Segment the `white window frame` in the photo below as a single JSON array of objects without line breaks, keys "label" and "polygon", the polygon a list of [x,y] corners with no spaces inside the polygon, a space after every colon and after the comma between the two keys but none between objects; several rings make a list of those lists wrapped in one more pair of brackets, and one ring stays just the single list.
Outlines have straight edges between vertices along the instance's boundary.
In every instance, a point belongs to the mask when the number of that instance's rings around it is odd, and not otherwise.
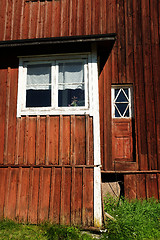
[{"label": "white window frame", "polygon": [[[120,84],[122,85],[112,85],[111,92],[111,97],[112,113],[112,118],[117,118],[115,119],[122,118],[120,119],[132,118],[133,116],[133,111],[134,113],[133,108],[133,86],[131,85],[124,85]],[[128,95],[129,103],[129,115],[128,117],[124,116],[116,117],[115,114],[115,89],[128,89],[128,93],[129,97]]]},{"label": "white window frame", "polygon": [[[93,95],[92,91],[93,87],[93,77],[91,76],[93,71],[90,69],[94,67],[93,66],[91,53],[83,53],[79,54],[72,54],[43,56],[37,56],[19,57],[19,66],[18,89],[17,112],[17,117],[28,115],[53,115],[64,114],[68,115],[77,114],[88,114],[92,115]],[[58,64],[64,62],[74,62],[82,61],[84,64],[84,73],[85,95],[85,106],[67,107],[58,107]],[[51,64],[51,107],[26,107],[26,92],[27,70],[28,65],[40,64],[42,63],[47,64]]]}]

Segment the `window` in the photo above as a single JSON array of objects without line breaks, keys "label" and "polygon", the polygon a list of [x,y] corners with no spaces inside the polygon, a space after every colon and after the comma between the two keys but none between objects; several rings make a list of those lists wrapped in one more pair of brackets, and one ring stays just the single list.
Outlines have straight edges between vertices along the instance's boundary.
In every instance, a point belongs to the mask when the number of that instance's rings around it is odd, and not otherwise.
[{"label": "window", "polygon": [[83,112],[89,109],[89,64],[88,62],[89,56],[84,54],[80,55],[74,55],[69,57],[65,56],[58,56],[35,58],[24,58],[26,57],[20,59],[19,74],[18,97],[17,116],[25,115],[32,115],[56,114],[56,111],[67,111],[68,113],[72,111],[81,111]]},{"label": "window", "polygon": [[130,86],[113,86],[112,89],[112,117],[115,118],[131,118],[132,116],[133,111],[132,110],[133,106],[132,101],[132,87]]}]

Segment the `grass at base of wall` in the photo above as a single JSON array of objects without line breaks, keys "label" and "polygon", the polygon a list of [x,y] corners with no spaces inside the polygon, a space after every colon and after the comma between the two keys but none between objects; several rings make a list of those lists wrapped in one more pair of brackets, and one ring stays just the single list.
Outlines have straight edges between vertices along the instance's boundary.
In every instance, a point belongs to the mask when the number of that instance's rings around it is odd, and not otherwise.
[{"label": "grass at base of wall", "polygon": [[110,196],[106,196],[104,204],[105,211],[114,217],[115,221],[114,221],[106,217],[105,225],[105,229],[101,234],[97,235],[93,235],[80,230],[80,229],[73,226],[69,226],[53,225],[48,223],[37,225],[26,224],[18,223],[8,220],[0,221],[0,239],[20,239],[27,240],[25,239],[36,240],[36,239],[43,240],[90,240],[94,239],[127,240],[138,239],[136,240],[153,239],[151,240],[160,239],[160,204],[157,200],[153,199],[145,200],[138,200],[130,201],[123,199],[116,199]]},{"label": "grass at base of wall", "polygon": [[105,223],[107,232],[103,234],[103,239],[127,240],[134,239],[140,239],[138,240],[146,239],[160,239],[160,204],[157,200],[153,199],[145,200],[133,200],[131,201],[123,199],[116,199],[108,195],[105,199],[104,204],[105,211],[115,218],[115,222],[107,218]]},{"label": "grass at base of wall", "polygon": [[19,239],[28,240],[26,239],[34,240],[38,240],[36,239],[43,240],[91,240],[92,238],[86,234],[81,234],[81,231],[77,228],[72,226],[68,226],[54,225],[48,223],[37,225],[27,224],[17,223],[13,221],[9,220],[3,220],[5,221],[0,221],[0,239],[8,240],[9,239]]}]

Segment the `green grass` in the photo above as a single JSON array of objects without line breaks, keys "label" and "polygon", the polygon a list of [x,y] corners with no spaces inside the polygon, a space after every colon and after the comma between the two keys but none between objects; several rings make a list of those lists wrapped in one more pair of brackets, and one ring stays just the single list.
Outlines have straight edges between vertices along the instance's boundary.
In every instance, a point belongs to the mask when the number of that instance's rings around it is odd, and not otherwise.
[{"label": "green grass", "polygon": [[[104,204],[105,211],[115,218],[116,221],[113,221],[108,218],[106,219],[105,226],[106,232],[102,233],[99,239],[128,240],[136,239],[139,240],[144,240],[150,239],[154,240],[158,239],[160,240],[160,203],[153,199],[147,200],[138,200],[130,201],[122,199],[121,200],[115,199],[110,196],[106,196]],[[42,239],[49,240],[89,240],[96,239],[96,237],[94,238],[90,235],[82,233],[79,228],[71,226],[65,226],[53,225],[48,223],[37,225],[26,224],[18,223],[8,220],[0,221],[0,239],[28,239],[32,240],[37,239],[44,240]]]},{"label": "green grass", "polygon": [[160,239],[160,204],[157,200],[153,199],[145,200],[136,200],[130,201],[121,199],[120,201],[109,196],[107,196],[104,203],[105,211],[114,217],[117,221],[113,221],[107,218],[106,225],[107,233],[103,234],[103,239],[115,239],[119,240],[124,239],[124,240],[135,239]]},{"label": "green grass", "polygon": [[48,223],[39,225],[23,224],[21,223],[19,224],[10,220],[5,220],[0,222],[0,239],[20,239],[27,240],[25,239],[36,240],[38,239],[43,240],[91,240],[92,238],[86,234],[81,234],[80,230],[78,228],[74,227],[61,226],[57,225],[53,225]]}]

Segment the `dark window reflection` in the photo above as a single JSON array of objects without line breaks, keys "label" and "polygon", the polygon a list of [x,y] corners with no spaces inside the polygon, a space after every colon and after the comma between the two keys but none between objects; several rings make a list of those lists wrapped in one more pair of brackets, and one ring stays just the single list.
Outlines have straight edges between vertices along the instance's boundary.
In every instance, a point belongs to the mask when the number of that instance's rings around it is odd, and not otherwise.
[{"label": "dark window reflection", "polygon": [[49,90],[35,90],[29,89],[31,90],[27,90],[26,95],[26,107],[47,107],[51,106],[51,92],[50,88]]},{"label": "dark window reflection", "polygon": [[66,89],[64,90],[58,90],[58,107],[72,107],[81,106],[85,106],[85,99],[84,90],[80,89]]}]

